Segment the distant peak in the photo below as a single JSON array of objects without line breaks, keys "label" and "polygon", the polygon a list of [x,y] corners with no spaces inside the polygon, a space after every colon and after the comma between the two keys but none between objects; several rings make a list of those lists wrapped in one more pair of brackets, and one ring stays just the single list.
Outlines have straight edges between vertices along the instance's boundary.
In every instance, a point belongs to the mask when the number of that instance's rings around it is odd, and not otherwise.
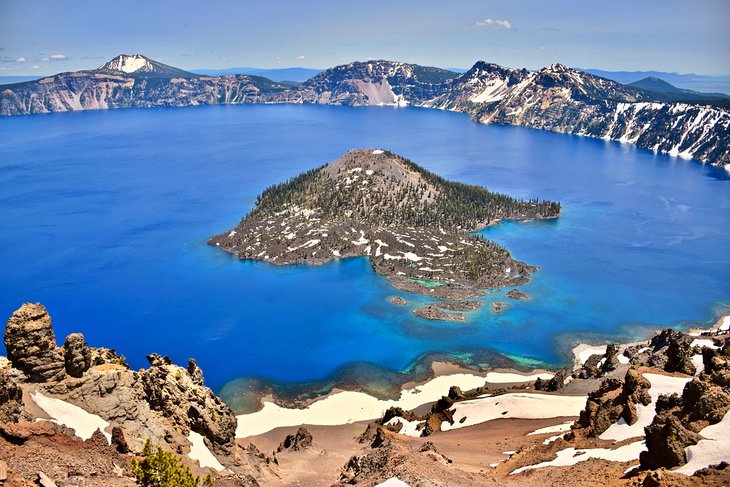
[{"label": "distant peak", "polygon": [[124,72],[127,73],[133,73],[139,71],[150,71],[154,69],[149,59],[141,54],[121,54],[103,65],[98,69],[106,69]]},{"label": "distant peak", "polygon": [[543,71],[559,73],[572,71],[569,67],[559,63],[554,63],[542,69],[544,70]]}]

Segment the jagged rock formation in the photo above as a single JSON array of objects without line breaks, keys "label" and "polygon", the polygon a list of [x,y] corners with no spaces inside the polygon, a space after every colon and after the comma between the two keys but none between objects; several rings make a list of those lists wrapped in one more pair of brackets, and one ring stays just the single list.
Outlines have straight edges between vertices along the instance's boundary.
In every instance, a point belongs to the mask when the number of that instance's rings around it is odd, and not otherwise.
[{"label": "jagged rock formation", "polygon": [[687,384],[681,395],[661,396],[657,402],[656,409],[657,413],[651,425],[645,428],[647,449],[640,458],[642,468],[656,469],[661,467],[670,468],[687,463],[685,448],[696,443],[703,437],[698,433],[705,427],[720,422],[730,410],[730,345],[730,340],[726,339],[723,348],[719,350],[705,348],[703,354],[704,372]]},{"label": "jagged rock formation", "polygon": [[358,256],[369,256],[375,270],[395,283],[406,285],[411,290],[442,299],[466,299],[482,292],[464,294],[463,289],[494,288],[525,283],[535,268],[514,260],[506,250],[484,239],[469,235],[466,231],[477,230],[504,218],[519,219],[550,218],[558,216],[560,207],[557,202],[521,201],[477,187],[447,181],[403,158],[383,150],[362,149],[350,151],[332,163],[304,173],[288,182],[267,188],[257,199],[256,206],[233,230],[212,238],[209,243],[245,259],[261,260],[278,265],[301,263],[321,264],[335,259]]},{"label": "jagged rock formation", "polygon": [[0,115],[10,115],[107,108],[256,103],[314,103],[348,105],[412,105],[466,112],[477,122],[516,125],[632,143],[643,148],[720,165],[730,163],[730,109],[702,104],[708,102],[689,97],[683,102],[665,102],[665,97],[557,64],[533,72],[502,67],[480,61],[462,75],[441,69],[391,61],[356,62],[328,69],[295,88],[255,76],[200,76],[159,63],[139,55],[121,55],[95,70],[64,73],[35,81],[5,86],[0,93]]},{"label": "jagged rock formation", "polygon": [[[235,435],[236,419],[231,409],[224,403],[208,388],[197,384],[187,370],[173,364],[169,358],[151,354],[147,358],[152,367],[140,371],[139,376],[146,400],[152,409],[160,412],[166,417],[172,419],[175,424],[183,425],[202,435],[212,442],[214,446],[230,446]],[[202,373],[195,379],[202,379]]]},{"label": "jagged rock formation", "polygon": [[90,349],[86,343],[83,334],[79,333],[73,333],[67,336],[63,347],[64,351],[65,369],[67,374],[73,377],[80,377],[88,370],[91,365],[91,353]]},{"label": "jagged rock formation", "polygon": [[680,332],[671,329],[667,329],[651,338],[647,347],[635,346],[627,350],[630,355],[638,352],[638,349],[645,348],[650,349],[651,353],[645,354],[637,354],[632,359],[632,364],[641,365],[663,369],[668,372],[678,372],[690,375],[695,374],[696,370],[695,365],[691,362],[692,350],[691,343],[693,338]]},{"label": "jagged rock formation", "polygon": [[[5,333],[5,345],[14,368],[23,372],[26,380],[44,383],[43,390],[80,406],[123,428],[132,439],[132,445],[137,451],[147,436],[157,443],[172,439],[171,433],[153,412],[158,412],[180,428],[179,435],[184,436],[189,429],[204,436],[214,445],[219,447],[230,446],[235,433],[236,420],[231,410],[204,385],[202,372],[193,359],[187,370],[172,364],[169,359],[154,354],[148,357],[152,366],[138,373],[130,371],[114,351],[107,349],[90,349],[81,334],[75,333],[68,336],[63,348],[57,348],[50,317],[42,305],[25,303],[8,321]],[[2,379],[7,386],[3,389],[9,397],[3,406],[9,416],[16,417],[13,398],[17,397],[7,372],[3,371]]]},{"label": "jagged rock formation", "polygon": [[300,427],[296,433],[287,435],[282,443],[281,442],[276,451],[278,453],[286,451],[298,451],[306,449],[312,446],[313,437],[306,428]]},{"label": "jagged rock formation", "polygon": [[8,359],[13,363],[13,367],[25,373],[31,381],[40,382],[61,380],[65,374],[65,365],[63,356],[57,346],[50,316],[42,305],[27,303],[13,313],[12,317],[8,320],[4,334],[4,342],[7,352]]},{"label": "jagged rock formation", "polygon": [[622,417],[629,426],[637,421],[636,404],[648,405],[651,401],[649,390],[651,386],[650,382],[640,374],[636,368],[629,368],[623,381],[615,378],[609,378],[604,380],[599,388],[589,394],[585,408],[581,413],[580,417],[573,429],[574,434],[587,437],[597,437]]}]

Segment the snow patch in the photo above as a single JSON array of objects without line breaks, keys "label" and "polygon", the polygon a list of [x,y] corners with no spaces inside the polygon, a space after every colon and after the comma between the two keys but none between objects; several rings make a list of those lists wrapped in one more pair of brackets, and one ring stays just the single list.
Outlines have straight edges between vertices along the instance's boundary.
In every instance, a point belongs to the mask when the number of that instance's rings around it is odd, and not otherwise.
[{"label": "snow patch", "polygon": [[211,452],[205,444],[203,436],[198,433],[191,431],[187,439],[191,442],[190,451],[188,455],[192,460],[197,460],[202,468],[212,468],[218,471],[223,470],[223,466]]},{"label": "snow patch", "polygon": [[74,430],[76,435],[83,440],[88,440],[98,428],[103,433],[109,443],[111,443],[111,435],[104,430],[111,424],[97,415],[91,414],[82,408],[62,400],[48,397],[36,391],[30,393],[31,399],[44,411],[52,418],[51,421],[57,424],[66,426]]},{"label": "snow patch", "polygon": [[[398,400],[380,400],[363,392],[345,391],[332,394],[314,402],[304,409],[290,409],[279,406],[272,402],[265,401],[261,410],[248,414],[237,416],[238,422],[236,437],[241,438],[262,434],[278,427],[297,426],[302,424],[317,425],[337,425],[378,418],[390,407],[400,407],[406,410],[411,410],[421,405],[440,399],[451,386],[457,386],[464,390],[468,390],[483,386],[487,383],[498,384],[502,383],[533,382],[538,378],[549,379],[553,375],[544,373],[527,375],[499,372],[490,372],[483,376],[468,374],[454,374],[437,377],[417,387],[402,391]],[[568,416],[577,415],[585,404],[585,395],[576,400],[577,409],[569,414],[560,414],[561,410],[539,413],[549,415],[537,417]],[[545,407],[549,407],[549,403],[544,403]]]},{"label": "snow patch", "polygon": [[601,459],[618,462],[625,462],[638,459],[641,452],[645,450],[645,441],[640,441],[625,445],[614,450],[601,448],[587,449],[576,449],[572,447],[564,449],[557,452],[557,458],[553,460],[519,468],[511,472],[509,475],[517,474],[527,470],[555,466],[570,466],[592,458]]},{"label": "snow patch", "polygon": [[565,432],[570,431],[570,427],[573,423],[573,421],[569,421],[555,425],[542,428],[535,430],[526,435],[537,435],[541,434],[552,433]]},{"label": "snow patch", "polygon": [[716,350],[720,348],[721,347],[716,346],[712,340],[708,339],[695,339],[691,342],[690,346],[693,347],[697,346]]},{"label": "snow patch", "polygon": [[730,412],[728,412],[719,423],[705,427],[698,433],[705,438],[700,440],[697,444],[686,448],[687,463],[673,471],[687,475],[692,475],[697,471],[708,466],[718,464],[723,461],[727,461],[730,456]]},{"label": "snow patch", "polygon": [[446,431],[473,425],[500,418],[536,419],[567,416],[578,416],[585,405],[586,396],[560,396],[547,394],[525,393],[510,393],[498,396],[494,396],[455,403],[453,407],[455,411],[453,417],[454,423],[444,422],[441,427],[442,431]]},{"label": "snow patch", "polygon": [[644,428],[651,424],[656,414],[656,402],[660,394],[669,394],[676,393],[681,395],[684,387],[691,379],[685,378],[672,377],[656,374],[646,373],[642,374],[651,384],[649,391],[652,400],[649,405],[645,406],[641,404],[636,404],[637,420],[633,425],[627,424],[623,417],[613,424],[599,436],[600,439],[607,440],[622,441],[631,438],[644,436]]}]

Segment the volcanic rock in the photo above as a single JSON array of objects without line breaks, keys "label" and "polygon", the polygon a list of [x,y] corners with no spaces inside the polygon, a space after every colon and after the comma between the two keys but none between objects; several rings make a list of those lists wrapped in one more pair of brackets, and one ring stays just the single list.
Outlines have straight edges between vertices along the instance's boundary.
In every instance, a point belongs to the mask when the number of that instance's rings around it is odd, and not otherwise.
[{"label": "volcanic rock", "polygon": [[66,373],[73,377],[80,377],[91,367],[91,352],[85,341],[83,334],[79,333],[73,333],[67,336],[63,347]]},{"label": "volcanic rock", "polygon": [[287,435],[283,442],[278,447],[276,451],[279,453],[285,451],[298,451],[303,450],[312,446],[313,437],[306,428],[300,427],[296,433]]},{"label": "volcanic rock", "polygon": [[13,367],[24,372],[30,381],[35,382],[57,381],[63,379],[65,374],[63,357],[56,343],[51,320],[44,306],[40,304],[25,303],[15,312],[7,322],[4,337],[4,341],[7,352],[8,359],[13,363]]}]

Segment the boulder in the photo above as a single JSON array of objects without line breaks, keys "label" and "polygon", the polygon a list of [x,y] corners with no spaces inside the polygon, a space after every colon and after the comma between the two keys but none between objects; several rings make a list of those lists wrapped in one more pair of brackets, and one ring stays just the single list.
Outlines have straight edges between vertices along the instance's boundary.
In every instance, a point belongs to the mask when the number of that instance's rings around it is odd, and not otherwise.
[{"label": "boulder", "polygon": [[306,428],[300,427],[296,433],[287,435],[283,442],[278,447],[276,451],[279,453],[285,451],[298,451],[303,450],[312,446],[313,437]]},{"label": "boulder", "polygon": [[50,317],[45,307],[40,304],[25,303],[17,310],[13,314],[7,323],[4,335],[4,341],[7,352],[8,359],[13,363],[13,367],[25,373],[30,381],[37,382],[58,381],[63,379],[65,375],[65,365],[61,350],[57,347]]},{"label": "boulder", "polygon": [[63,347],[64,353],[65,369],[67,374],[73,377],[80,377],[91,367],[91,353],[90,349],[86,343],[83,334],[79,333],[73,333],[67,336]]},{"label": "boulder", "polygon": [[649,390],[651,385],[649,381],[641,375],[637,369],[630,367],[623,381],[615,378],[608,378],[604,380],[599,388],[589,394],[585,408],[580,414],[575,431],[582,431],[583,435],[589,437],[597,437],[622,417],[629,424],[634,424],[638,418],[636,410],[636,404],[648,405],[651,401]]}]

